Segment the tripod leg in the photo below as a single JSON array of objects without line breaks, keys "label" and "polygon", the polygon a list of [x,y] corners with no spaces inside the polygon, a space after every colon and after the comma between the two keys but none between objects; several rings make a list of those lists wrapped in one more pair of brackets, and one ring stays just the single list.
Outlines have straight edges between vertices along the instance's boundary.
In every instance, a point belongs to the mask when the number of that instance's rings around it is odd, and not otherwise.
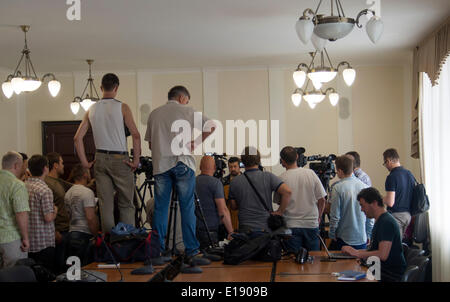
[{"label": "tripod leg", "polygon": [[177,217],[178,201],[176,200],[176,196],[174,193],[174,210],[173,229],[172,246],[172,255],[175,255],[176,253],[176,237],[177,221]]},{"label": "tripod leg", "polygon": [[207,225],[203,210],[199,201],[199,199],[196,193],[194,191],[194,199],[195,205],[198,209],[198,211],[200,214],[200,219],[202,222],[204,226],[207,233],[208,238],[210,245],[210,247],[214,247],[215,245],[215,244],[212,239],[211,236],[208,225]]},{"label": "tripod leg", "polygon": [[165,251],[168,252],[169,250],[169,241],[171,229],[172,219],[173,213],[173,209],[174,205],[173,204],[173,200],[171,200],[170,207],[169,215],[169,219],[167,229],[165,241]]}]

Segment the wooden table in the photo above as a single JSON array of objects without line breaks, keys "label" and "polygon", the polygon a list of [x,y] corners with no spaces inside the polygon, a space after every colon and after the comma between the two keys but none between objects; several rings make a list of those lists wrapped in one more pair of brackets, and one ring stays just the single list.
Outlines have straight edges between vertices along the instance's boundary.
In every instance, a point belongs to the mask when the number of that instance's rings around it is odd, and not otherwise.
[{"label": "wooden table", "polygon": [[[332,276],[332,272],[339,272],[347,270],[362,271],[366,271],[354,259],[342,260],[338,260],[335,262],[321,262],[320,259],[327,254],[322,251],[318,251],[309,253],[314,257],[313,263],[297,264],[291,259],[282,260],[277,262],[274,277],[274,282],[333,282],[338,281],[336,276]],[[268,262],[247,261],[239,265],[225,265],[221,262],[214,262],[206,266],[202,266],[203,273],[199,274],[180,274],[173,280],[176,282],[270,282],[272,276],[273,264]],[[132,264],[122,264],[120,268],[122,272],[125,282],[146,282],[158,272],[164,268],[164,266],[154,266],[155,272],[151,275],[131,275],[131,271],[136,268],[141,267],[143,263],[134,263]],[[82,269],[99,271],[107,274],[108,277],[107,282],[116,282],[120,280],[120,275],[116,268],[98,269],[96,263],[92,263]],[[358,281],[368,281],[370,280],[364,279]]]},{"label": "wooden table", "polygon": [[[277,263],[276,273],[274,281],[277,282],[334,282],[338,281],[336,277],[331,274],[334,272],[339,272],[349,270],[365,272],[366,268],[360,266],[356,259],[351,259],[336,260],[336,262],[320,262],[321,258],[326,256],[326,252],[322,251],[314,251],[309,254],[314,257],[313,263],[297,264],[292,259],[282,260]],[[367,279],[361,279],[360,281],[370,281]]]}]

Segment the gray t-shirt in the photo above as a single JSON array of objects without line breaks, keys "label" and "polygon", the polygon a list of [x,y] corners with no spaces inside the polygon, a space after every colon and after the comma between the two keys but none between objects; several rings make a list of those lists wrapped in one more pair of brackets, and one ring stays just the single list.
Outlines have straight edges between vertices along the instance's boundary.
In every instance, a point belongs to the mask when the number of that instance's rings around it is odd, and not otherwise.
[{"label": "gray t-shirt", "polygon": [[[161,174],[176,166],[179,161],[183,163],[194,171],[196,170],[195,160],[188,149],[184,148],[192,139],[194,132],[194,128],[201,132],[205,124],[208,119],[205,115],[195,112],[193,108],[189,106],[181,104],[174,100],[170,100],[168,103],[153,110],[149,116],[147,124],[147,128],[145,136],[145,141],[151,142],[151,146],[153,165],[153,171],[154,175]],[[187,125],[191,132],[188,138],[183,141],[183,131],[179,127],[175,127],[172,133],[172,127],[175,121],[185,121],[178,126]],[[172,147],[176,147],[180,149],[178,154],[173,152]]]},{"label": "gray t-shirt", "polygon": [[[207,175],[199,175],[196,179],[196,192],[205,217],[206,222],[210,231],[213,231],[217,230],[220,224],[220,221],[216,204],[215,199],[224,198],[224,189],[222,184],[219,179],[215,177]],[[201,229],[205,229],[203,222],[197,219],[197,228]]]},{"label": "gray t-shirt", "polygon": [[65,204],[70,216],[70,232],[75,231],[91,234],[86,217],[84,208],[89,207],[95,207],[95,196],[93,191],[83,185],[79,185],[75,184],[69,189],[65,195]]},{"label": "gray t-shirt", "polygon": [[[236,200],[239,212],[239,229],[242,230],[246,229],[257,230],[269,230],[267,220],[270,214],[261,203],[257,195],[244,175],[239,175],[231,181],[229,192],[229,200]],[[272,210],[272,192],[276,192],[283,182],[280,178],[269,172],[263,172],[257,169],[252,169],[245,172],[266,203],[268,209]]]}]

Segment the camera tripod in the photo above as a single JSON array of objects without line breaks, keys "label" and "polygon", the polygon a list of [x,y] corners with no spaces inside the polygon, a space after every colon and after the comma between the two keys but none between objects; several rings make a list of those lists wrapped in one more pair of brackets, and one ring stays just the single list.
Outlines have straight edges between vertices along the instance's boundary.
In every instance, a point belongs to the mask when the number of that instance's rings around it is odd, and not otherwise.
[{"label": "camera tripod", "polygon": [[139,187],[136,182],[137,178],[137,174],[134,175],[135,181],[135,186],[134,203],[136,208],[135,215],[136,227],[140,228],[144,226],[146,222],[143,218],[144,211],[147,215],[147,208],[145,204],[145,198],[148,189],[151,198],[153,198],[153,193],[152,188],[155,184],[155,180],[146,178],[142,184]]},{"label": "camera tripod", "polygon": [[[169,240],[172,230],[172,247],[170,250],[170,255],[179,255],[180,253],[176,248],[176,233],[177,211],[179,203],[177,194],[175,186],[173,186],[172,191],[170,206],[169,217],[168,225],[166,234],[165,249],[166,254],[169,255]],[[210,233],[209,228],[206,222],[202,207],[201,207],[199,199],[195,191],[194,192],[194,202],[195,206],[198,211],[199,215],[198,219],[201,221],[204,226],[207,233],[209,244],[210,242],[209,248],[211,249],[219,247],[212,239]],[[173,232],[172,229],[172,220],[173,222]]]}]

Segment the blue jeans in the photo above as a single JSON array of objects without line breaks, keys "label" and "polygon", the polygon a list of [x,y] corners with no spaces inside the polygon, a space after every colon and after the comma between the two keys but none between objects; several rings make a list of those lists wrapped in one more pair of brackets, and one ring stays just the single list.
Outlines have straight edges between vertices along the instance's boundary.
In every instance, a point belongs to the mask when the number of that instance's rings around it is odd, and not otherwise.
[{"label": "blue jeans", "polygon": [[319,232],[319,228],[291,228],[292,234],[292,238],[286,242],[287,249],[295,253],[302,247],[309,251],[319,251],[319,240],[318,236]]},{"label": "blue jeans", "polygon": [[178,162],[176,166],[165,172],[154,176],[155,180],[155,205],[153,221],[153,228],[157,231],[160,236],[161,251],[164,251],[166,234],[168,223],[168,212],[171,199],[171,194],[173,186],[176,190],[180,207],[183,242],[185,247],[185,255],[190,256],[199,253],[199,243],[196,237],[196,222],[194,198],[195,182],[195,175],[194,171],[181,162]]},{"label": "blue jeans", "polygon": [[366,243],[359,245],[350,245],[344,242],[342,239],[338,238],[335,244],[336,250],[341,250],[343,246],[350,246],[355,249],[359,250],[363,250],[367,249],[367,245]]}]

